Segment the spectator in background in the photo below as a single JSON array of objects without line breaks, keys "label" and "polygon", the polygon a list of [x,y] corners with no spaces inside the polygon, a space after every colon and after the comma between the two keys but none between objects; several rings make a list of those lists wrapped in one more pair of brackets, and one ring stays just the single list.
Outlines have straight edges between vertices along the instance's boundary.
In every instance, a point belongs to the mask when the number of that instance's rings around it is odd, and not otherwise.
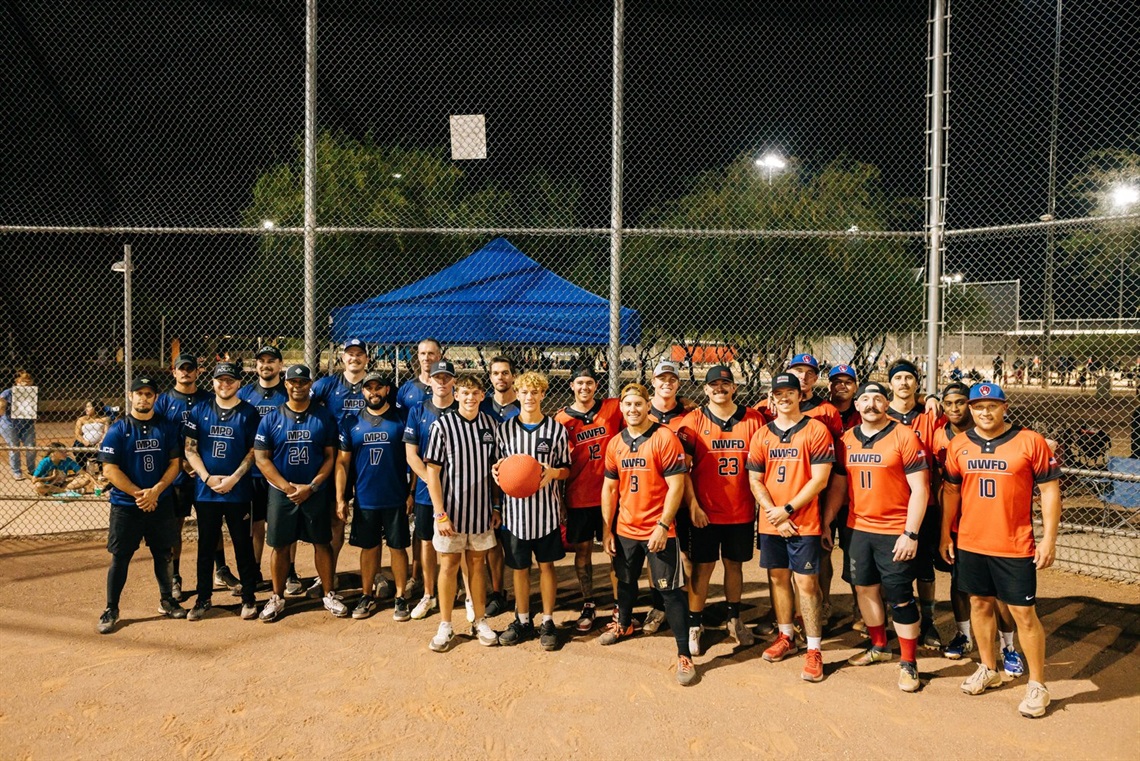
[{"label": "spectator in background", "polygon": [[[111,419],[105,414],[103,401],[96,399],[86,402],[84,413],[75,421],[73,446],[77,448],[84,447],[98,449],[108,429]],[[79,465],[86,470],[92,469],[92,462],[97,469],[97,452],[81,452],[76,453],[76,459]]]},{"label": "spectator in background", "polygon": [[1004,357],[999,353],[994,356],[992,365],[993,373],[993,381],[1000,384],[1002,382],[1004,370]]},{"label": "spectator in background", "polygon": [[14,447],[26,447],[23,453],[28,475],[32,474],[35,468],[35,434],[36,404],[34,390],[30,389],[34,384],[32,376],[28,371],[20,369],[15,373],[14,386],[0,393],[0,433],[11,449],[9,453],[9,464],[15,481],[24,480],[25,476],[21,467],[21,452]]},{"label": "spectator in background", "polygon": [[35,491],[44,496],[74,491],[81,493],[93,485],[94,481],[69,454],[64,445],[59,442],[52,442],[48,454],[36,466],[32,473]]}]

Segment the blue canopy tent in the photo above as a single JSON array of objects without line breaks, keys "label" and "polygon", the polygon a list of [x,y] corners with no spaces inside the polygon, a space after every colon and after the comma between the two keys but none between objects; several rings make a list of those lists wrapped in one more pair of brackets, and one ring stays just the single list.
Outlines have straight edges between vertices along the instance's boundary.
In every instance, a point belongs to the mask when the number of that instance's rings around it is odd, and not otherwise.
[{"label": "blue canopy tent", "polygon": [[[579,287],[539,265],[503,238],[497,238],[453,265],[423,279],[360,303],[342,307],[332,311],[332,338],[339,343],[355,336],[373,343],[388,344],[412,343],[429,334],[448,345],[476,345],[522,343],[550,346],[605,345],[609,339],[609,301]],[[621,343],[637,344],[641,335],[640,318],[636,310],[621,308]]]}]

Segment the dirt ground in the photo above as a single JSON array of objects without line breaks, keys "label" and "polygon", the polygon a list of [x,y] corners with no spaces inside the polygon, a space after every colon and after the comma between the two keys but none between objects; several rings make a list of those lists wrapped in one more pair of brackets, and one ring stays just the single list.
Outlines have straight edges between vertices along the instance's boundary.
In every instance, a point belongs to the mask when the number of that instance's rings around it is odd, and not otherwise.
[{"label": "dirt ground", "polygon": [[[1026,678],[975,698],[960,693],[959,684],[975,666],[927,654],[918,661],[925,687],[916,695],[898,692],[894,663],[856,669],[843,664],[861,642],[848,628],[851,598],[836,585],[837,625],[823,646],[827,678],[819,685],[799,679],[800,660],[768,665],[759,658],[765,644],[734,650],[720,628],[705,634],[707,652],[696,658],[701,680],[687,689],[673,682],[673,642],[667,631],[602,648],[593,634],[573,637],[565,627],[560,651],[543,653],[535,640],[514,648],[483,648],[467,636],[448,654],[435,654],[426,647],[440,618],[395,624],[388,603],[370,621],[335,620],[314,601],[291,602],[283,619],[271,625],[238,619],[238,599],[216,591],[214,610],[198,623],[161,619],[156,613],[157,594],[146,549],[136,555],[122,604],[121,628],[109,637],[96,634],[94,625],[103,607],[107,555],[99,538],[0,541],[0,758],[310,758],[314,757],[489,758],[865,758],[869,757],[1135,759],[1140,735],[1140,589],[1052,571],[1040,575],[1039,608],[1048,632],[1048,672],[1053,704],[1045,719],[1027,720],[1016,713]],[[746,571],[747,620],[767,612],[766,591],[754,563]],[[572,565],[561,562],[558,623],[575,616]],[[359,584],[355,551],[346,547],[341,585]],[[952,627],[947,606],[940,606],[938,620],[945,637]],[[597,580],[604,580],[605,556],[595,555]],[[299,566],[311,573],[311,552],[302,549]],[[466,632],[461,605],[454,616],[457,631]],[[506,613],[492,623],[500,631],[511,619]],[[186,544],[188,566],[195,546]]]}]

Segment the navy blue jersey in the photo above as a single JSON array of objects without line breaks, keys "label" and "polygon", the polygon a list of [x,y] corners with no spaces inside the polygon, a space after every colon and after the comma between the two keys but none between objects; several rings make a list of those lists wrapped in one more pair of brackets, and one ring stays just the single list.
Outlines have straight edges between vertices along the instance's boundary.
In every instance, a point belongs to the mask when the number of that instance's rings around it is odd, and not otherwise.
[{"label": "navy blue jersey", "polygon": [[317,380],[312,386],[311,395],[312,400],[325,406],[337,421],[342,422],[348,415],[356,415],[365,405],[362,389],[363,382],[352,384],[344,376],[343,372],[323,377]]},{"label": "navy blue jersey", "polygon": [[519,415],[521,408],[521,404],[517,399],[504,405],[498,405],[495,401],[493,396],[489,394],[480,405],[480,411],[486,413],[500,424],[510,419]]},{"label": "navy blue jersey", "polygon": [[396,405],[404,419],[406,420],[412,409],[427,400],[431,399],[432,393],[430,385],[422,382],[417,377],[413,377],[401,385],[396,396]]},{"label": "navy blue jersey", "polygon": [[[120,419],[111,425],[100,446],[99,460],[103,463],[116,465],[138,488],[151,488],[159,482],[172,460],[181,456],[182,440],[180,429],[166,419],[156,414],[150,420],[142,421],[130,415]],[[122,506],[135,506],[135,497],[112,486],[110,500],[112,504]],[[167,498],[170,494],[169,486],[161,495]]]},{"label": "navy blue jersey", "polygon": [[[407,444],[413,444],[417,446],[417,451],[422,459],[427,448],[431,426],[442,414],[452,412],[458,409],[458,402],[454,400],[448,408],[442,410],[434,405],[431,401],[427,400],[411,409],[409,413],[403,434],[403,442]],[[415,502],[422,504],[432,504],[426,483],[423,479],[417,479]]]},{"label": "navy blue jersey", "polygon": [[[155,415],[165,418],[174,425],[180,435],[190,409],[199,404],[212,401],[215,396],[211,393],[200,389],[188,395],[173,389],[158,396],[154,408]],[[183,472],[177,476],[174,485],[181,485],[192,477]]]},{"label": "navy blue jersey", "polygon": [[391,405],[383,415],[376,416],[366,409],[358,415],[346,418],[340,425],[340,451],[351,453],[353,468],[349,470],[351,480],[355,471],[354,485],[357,504],[362,509],[405,508],[409,490],[407,474],[406,448],[402,438],[404,424],[398,412]]},{"label": "navy blue jersey", "polygon": [[[252,449],[260,420],[257,409],[243,401],[232,409],[223,409],[215,403],[195,405],[190,411],[183,427],[185,438],[197,441],[197,449],[208,473],[212,475],[227,476],[235,472]],[[252,498],[251,476],[247,473],[227,494],[219,494],[198,478],[195,502],[214,502],[237,503],[249,502]]]},{"label": "navy blue jersey", "polygon": [[[243,386],[238,390],[238,397],[256,408],[260,416],[263,417],[281,405],[287,402],[288,396],[283,381],[279,381],[275,386],[265,388],[256,383]],[[259,468],[255,464],[252,469],[252,477],[259,479],[263,478]]]},{"label": "navy blue jersey", "polygon": [[292,410],[286,405],[282,405],[261,419],[254,442],[254,449],[269,451],[274,465],[283,478],[294,484],[310,484],[319,472],[324,461],[324,448],[329,447],[336,448],[338,435],[337,422],[322,405],[310,404],[306,411],[299,413]]}]

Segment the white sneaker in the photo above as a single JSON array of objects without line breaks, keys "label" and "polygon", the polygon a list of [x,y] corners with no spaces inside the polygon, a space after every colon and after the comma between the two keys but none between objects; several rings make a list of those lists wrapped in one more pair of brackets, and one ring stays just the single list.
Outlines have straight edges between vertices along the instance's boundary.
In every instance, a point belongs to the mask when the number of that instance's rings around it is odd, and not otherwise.
[{"label": "white sneaker", "polygon": [[647,614],[641,627],[643,632],[650,635],[655,634],[664,624],[666,619],[664,611],[654,608],[652,608]]},{"label": "white sneaker", "polygon": [[475,623],[475,611],[473,602],[468,596],[465,602],[466,618],[469,623]]},{"label": "white sneaker", "polygon": [[961,689],[964,693],[972,695],[981,695],[985,690],[1002,686],[1002,680],[1000,674],[995,670],[990,669],[983,664],[979,663],[976,671],[962,683]]},{"label": "white sneaker", "polygon": [[285,599],[276,594],[272,594],[262,609],[259,617],[262,622],[268,623],[277,619],[285,607]]},{"label": "white sneaker", "polygon": [[753,645],[755,641],[753,633],[747,627],[743,625],[739,617],[728,619],[727,627],[728,636],[740,646],[748,647]]},{"label": "white sneaker", "polygon": [[438,600],[434,597],[425,595],[417,604],[413,609],[411,613],[411,618],[415,620],[420,620],[428,616],[431,612],[438,611]]},{"label": "white sneaker", "polygon": [[1019,711],[1023,716],[1031,718],[1038,718],[1044,716],[1047,708],[1050,703],[1050,696],[1046,686],[1034,683],[1027,686],[1026,694],[1023,700],[1019,705]]},{"label": "white sneaker", "polygon": [[688,630],[688,639],[690,652],[691,656],[697,656],[701,654],[700,639],[704,629],[703,625],[694,627],[690,626]]},{"label": "white sneaker", "polygon": [[319,575],[317,575],[310,587],[305,592],[305,596],[312,599],[319,599],[324,595],[322,581]]},{"label": "white sneaker", "polygon": [[490,626],[484,616],[475,626],[475,632],[480,645],[487,646],[494,646],[498,644],[498,636]]},{"label": "white sneaker", "polygon": [[324,607],[328,611],[337,617],[345,617],[349,615],[349,610],[342,600],[334,592],[330,592],[322,598]]},{"label": "white sneaker", "polygon": [[243,620],[250,620],[258,618],[258,613],[256,605],[244,605],[243,603],[240,613],[240,618]]},{"label": "white sneaker", "polygon": [[429,641],[429,647],[432,651],[439,652],[446,652],[451,646],[455,636],[452,628],[450,622],[441,622],[436,635]]}]

